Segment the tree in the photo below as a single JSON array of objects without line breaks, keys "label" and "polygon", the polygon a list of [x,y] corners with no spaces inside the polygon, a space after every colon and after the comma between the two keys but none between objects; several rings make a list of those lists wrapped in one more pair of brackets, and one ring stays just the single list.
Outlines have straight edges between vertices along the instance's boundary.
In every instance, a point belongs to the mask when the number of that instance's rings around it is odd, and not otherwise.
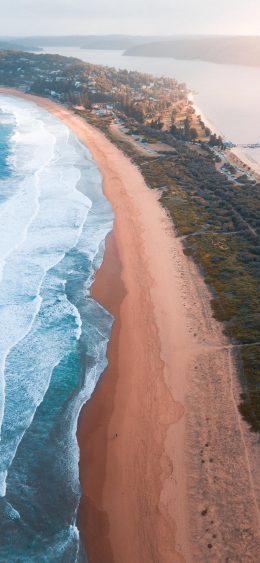
[{"label": "tree", "polygon": [[196,129],[195,128],[191,128],[189,131],[189,136],[191,141],[195,141],[198,137],[198,134]]}]

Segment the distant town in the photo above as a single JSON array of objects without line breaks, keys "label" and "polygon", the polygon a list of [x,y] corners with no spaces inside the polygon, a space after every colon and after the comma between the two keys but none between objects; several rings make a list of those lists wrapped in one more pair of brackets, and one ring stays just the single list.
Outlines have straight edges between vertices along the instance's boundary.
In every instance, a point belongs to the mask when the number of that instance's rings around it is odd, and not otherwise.
[{"label": "distant town", "polygon": [[36,55],[31,53],[8,51],[0,51],[0,83],[12,87],[18,87],[26,92],[44,96],[62,103],[67,103],[92,112],[99,116],[115,116],[134,120],[138,123],[150,126],[158,130],[169,131],[177,138],[190,141],[200,141],[215,145],[222,145],[222,139],[211,133],[193,107],[188,95],[189,93],[185,84],[170,78],[163,77],[157,78],[153,76],[136,72],[111,68],[85,63],[77,59],[45,54]]}]

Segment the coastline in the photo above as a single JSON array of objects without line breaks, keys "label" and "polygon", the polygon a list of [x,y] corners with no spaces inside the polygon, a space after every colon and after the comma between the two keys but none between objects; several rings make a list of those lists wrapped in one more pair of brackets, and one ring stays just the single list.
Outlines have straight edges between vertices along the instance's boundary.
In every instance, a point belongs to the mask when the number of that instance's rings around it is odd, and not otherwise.
[{"label": "coastline", "polygon": [[[250,152],[250,150],[252,154],[253,149],[247,149],[240,146],[236,146],[231,148],[227,148],[224,153],[227,159],[231,165],[234,165],[246,172],[249,170],[255,175],[257,181],[259,180],[260,174],[260,161],[255,160]],[[208,127],[212,133],[225,139],[225,136],[217,127],[203,112],[195,102],[194,96],[191,92],[188,97],[191,102],[196,114],[196,115],[200,115],[206,127]]]},{"label": "coastline", "polygon": [[212,133],[223,138],[225,138],[225,136],[209,118],[204,114],[202,109],[197,105],[194,99],[194,95],[191,91],[188,96],[188,100],[191,102],[197,116],[201,116],[202,121],[204,122],[205,126],[209,128]]},{"label": "coastline", "polygon": [[239,168],[240,167],[242,162],[242,168],[248,169],[252,171],[255,175],[257,180],[259,180],[260,176],[260,159],[258,163],[258,161],[254,160],[252,154],[250,154],[250,150],[253,154],[253,149],[244,149],[241,147],[237,147],[230,149],[230,154],[229,156],[231,164],[233,163],[238,164]]},{"label": "coastline", "polygon": [[[116,320],[108,351],[109,367],[101,380],[91,401],[83,409],[79,423],[79,438],[81,453],[80,469],[83,498],[80,514],[80,523],[91,562],[101,561],[122,563],[157,561],[167,563],[186,561],[207,561],[209,556],[222,562],[228,548],[235,561],[242,561],[245,554],[257,554],[256,506],[245,441],[245,428],[237,411],[232,384],[236,388],[235,368],[230,349],[218,323],[212,319],[209,294],[193,263],[183,255],[181,243],[174,235],[171,224],[158,202],[157,194],[146,187],[138,170],[100,133],[64,108],[46,99],[24,95],[64,120],[90,149],[103,175],[105,194],[112,204],[116,216],[113,236],[109,238],[104,261],[93,287],[93,296],[116,315]],[[251,525],[252,534],[238,538],[234,528],[241,529]],[[207,531],[208,514],[214,511],[214,530]],[[213,480],[214,472],[222,478],[222,489]],[[209,444],[213,451],[214,463],[206,454]],[[230,478],[235,472],[237,480],[235,487]],[[233,455],[232,466],[229,459],[231,446]],[[199,454],[203,449],[204,465]],[[212,380],[212,365],[216,377]],[[205,517],[200,514],[206,509]]]}]

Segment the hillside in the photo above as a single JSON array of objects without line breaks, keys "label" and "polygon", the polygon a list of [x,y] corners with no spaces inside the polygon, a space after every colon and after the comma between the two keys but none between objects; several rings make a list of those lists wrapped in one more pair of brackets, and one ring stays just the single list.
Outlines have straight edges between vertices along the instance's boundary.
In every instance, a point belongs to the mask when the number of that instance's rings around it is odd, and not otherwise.
[{"label": "hillside", "polygon": [[80,47],[86,49],[103,49],[122,50],[127,49],[140,44],[150,43],[152,39],[152,41],[161,41],[164,39],[161,37],[153,37],[151,40],[151,37],[137,36],[129,36],[120,35],[116,36],[92,36],[87,37],[85,43]]},{"label": "hillside", "polygon": [[75,36],[37,36],[33,37],[19,38],[19,42],[28,44],[26,45],[36,46],[40,45],[42,47],[47,46],[78,47],[88,49],[107,49],[124,50],[136,45],[144,44],[147,42],[163,41],[162,37],[151,36],[147,37],[143,36],[117,35],[89,35]]},{"label": "hillside", "polygon": [[186,60],[199,60],[223,64],[230,64],[252,66],[260,66],[260,36],[252,37],[210,37],[186,39],[181,39],[159,42],[153,42],[132,47],[125,52],[126,56],[164,57]]},{"label": "hillside", "polygon": [[10,41],[1,41],[0,39],[0,50],[22,51],[36,51],[34,52],[42,51],[42,49],[36,46],[28,45],[23,44],[23,45]]}]

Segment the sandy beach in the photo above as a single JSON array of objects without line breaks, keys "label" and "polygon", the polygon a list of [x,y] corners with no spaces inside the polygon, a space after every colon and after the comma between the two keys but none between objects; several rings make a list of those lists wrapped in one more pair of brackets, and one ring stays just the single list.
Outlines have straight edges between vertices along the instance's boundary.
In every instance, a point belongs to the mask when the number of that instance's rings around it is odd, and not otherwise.
[{"label": "sandy beach", "polygon": [[[225,157],[231,165],[238,167],[246,172],[250,171],[255,177],[257,181],[259,181],[260,173],[260,149],[258,148],[253,149],[248,147],[237,146],[230,149],[226,149],[224,153]],[[189,94],[189,98],[197,115],[201,116],[202,120],[205,124],[211,131],[211,132],[225,140],[225,135],[217,128],[213,122],[209,120],[207,116],[203,114],[199,107],[195,104],[193,94]]]},{"label": "sandy beach", "polygon": [[159,203],[157,192],[148,189],[139,171],[104,135],[68,110],[46,99],[25,95],[2,87],[1,92],[23,96],[43,106],[65,122],[89,148],[102,173],[104,193],[111,203],[115,214],[114,230],[107,240],[105,257],[92,289],[93,297],[114,314],[115,320],[108,349],[108,367],[101,379],[92,398],[82,411],[78,429],[82,498],[79,516],[79,525],[90,563],[224,563],[258,562],[260,550],[259,517],[259,469],[256,463],[260,445],[240,417],[237,406],[240,392],[236,367],[236,350],[223,335],[222,326],[213,319],[210,304],[211,295],[193,262],[183,254],[182,244],[175,233],[171,222]]},{"label": "sandy beach", "polygon": [[[231,165],[238,167],[246,172],[250,171],[255,177],[257,181],[259,181],[260,173],[260,148],[254,149],[248,147],[236,146],[232,148],[226,149],[224,155]],[[226,140],[225,136],[215,125],[200,109],[195,103],[194,99],[194,95],[190,92],[189,98],[195,111],[196,115],[200,115],[206,127],[210,129],[212,133]]]},{"label": "sandy beach", "polygon": [[200,108],[195,102],[194,97],[194,95],[191,91],[188,96],[189,101],[190,101],[197,116],[200,116],[202,120],[206,127],[210,129],[211,132],[217,136],[221,136],[224,140],[225,136],[215,125],[203,112]]},{"label": "sandy beach", "polygon": [[231,162],[232,164],[232,155],[233,157],[233,162],[239,165],[242,161],[242,163],[248,170],[251,169],[256,176],[257,180],[259,180],[260,174],[260,149],[255,149],[236,147],[230,150]]}]

